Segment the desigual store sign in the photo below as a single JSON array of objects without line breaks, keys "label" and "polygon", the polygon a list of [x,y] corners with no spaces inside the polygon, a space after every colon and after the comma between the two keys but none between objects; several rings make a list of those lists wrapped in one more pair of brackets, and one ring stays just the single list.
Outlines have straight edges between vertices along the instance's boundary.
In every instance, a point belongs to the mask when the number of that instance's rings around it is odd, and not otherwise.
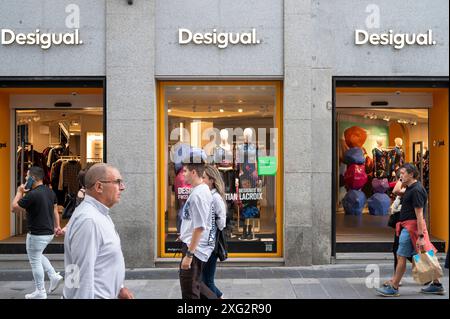
[{"label": "desigual store sign", "polygon": [[356,29],[355,32],[355,44],[358,45],[370,44],[376,46],[380,45],[383,46],[391,46],[398,50],[399,50],[407,46],[417,45],[422,46],[432,46],[438,44],[433,38],[433,31],[429,30],[425,33],[395,33],[392,29],[384,33],[370,33],[366,30]]},{"label": "desigual store sign", "polygon": [[213,29],[212,32],[200,33],[195,33],[188,29],[184,28],[180,28],[178,31],[178,43],[183,45],[191,43],[198,45],[212,45],[216,46],[221,49],[227,48],[230,45],[235,45],[239,44],[246,45],[254,45],[262,43],[257,37],[255,28],[248,32],[218,32],[217,29]]},{"label": "desigual store sign", "polygon": [[34,29],[34,31],[26,33],[18,32],[10,27],[1,28],[0,35],[0,42],[2,46],[11,46],[15,45],[24,46],[37,46],[44,50],[50,49],[53,46],[65,45],[70,46],[76,46],[84,44],[80,37],[80,7],[76,4],[69,4],[64,8],[67,15],[65,18],[65,27],[67,28],[67,32],[49,32],[38,27]]},{"label": "desigual store sign", "polygon": [[35,30],[35,32],[25,33],[17,33],[13,30],[9,29],[1,29],[1,44],[5,46],[14,44],[21,45],[38,46],[45,51],[55,45],[72,45],[74,46],[83,44],[83,42],[80,38],[80,34],[79,29],[75,29],[74,31],[65,33],[43,33],[38,29]]}]

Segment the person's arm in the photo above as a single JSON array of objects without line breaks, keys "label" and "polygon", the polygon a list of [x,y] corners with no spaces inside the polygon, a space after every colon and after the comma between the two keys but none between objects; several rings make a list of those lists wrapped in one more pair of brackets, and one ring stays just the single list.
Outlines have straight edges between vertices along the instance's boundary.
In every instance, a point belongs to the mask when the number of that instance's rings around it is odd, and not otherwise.
[{"label": "person's arm", "polygon": [[217,216],[216,223],[219,230],[223,230],[225,228],[226,224],[226,208],[224,200],[219,196],[216,196],[214,201],[215,209]]},{"label": "person's arm", "polygon": [[421,194],[420,192],[416,192],[413,196],[413,205],[415,212],[417,220],[418,238],[416,245],[422,250],[425,244],[425,241],[423,236],[425,231],[424,226],[424,213],[423,215],[425,205],[426,203],[426,195]]},{"label": "person's arm", "polygon": [[423,236],[424,232],[423,221],[424,218],[423,213],[423,208],[415,208],[415,212],[417,219],[418,237],[419,235],[417,242],[416,241],[416,246],[420,248],[421,252],[422,251],[424,246],[425,246],[425,241]]},{"label": "person's arm", "polygon": [[395,195],[402,196],[404,195],[406,189],[403,186],[403,184],[401,180],[399,180],[396,184],[393,189],[393,192]]},{"label": "person's arm", "polygon": [[[26,207],[28,207],[30,200],[30,198],[26,199],[24,198],[25,190],[24,185],[20,185],[17,190],[16,194],[13,200],[11,210],[12,212],[17,213],[24,212]],[[19,202],[23,205],[27,206],[25,207],[21,206],[20,207]]]},{"label": "person's arm", "polygon": [[54,220],[55,218],[54,224],[55,230],[54,230],[56,235],[60,235],[61,230],[60,225],[60,218],[58,210],[58,205],[56,204],[54,204]]},{"label": "person's arm", "polygon": [[[203,233],[204,229],[203,227],[199,227],[194,229],[192,236],[190,245],[188,247],[188,251],[193,252],[196,250],[200,241],[202,233]],[[182,259],[181,268],[185,270],[190,269],[193,257],[190,257],[186,256]]]},{"label": "person's arm", "polygon": [[92,219],[86,219],[79,225],[75,224],[75,228],[70,233],[70,237],[68,241],[69,245],[69,250],[71,255],[72,265],[77,269],[79,276],[79,283],[72,288],[76,290],[73,295],[74,299],[94,299],[95,295],[94,286],[95,276],[95,265],[99,250],[99,242],[100,238],[94,222]]}]

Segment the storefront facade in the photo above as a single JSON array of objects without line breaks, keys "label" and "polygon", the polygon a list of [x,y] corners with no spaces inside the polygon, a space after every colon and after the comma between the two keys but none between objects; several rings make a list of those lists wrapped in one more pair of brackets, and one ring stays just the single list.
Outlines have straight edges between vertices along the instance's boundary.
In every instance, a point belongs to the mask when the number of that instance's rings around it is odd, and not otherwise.
[{"label": "storefront facade", "polygon": [[[13,115],[20,107],[11,103],[12,95],[36,93],[31,91],[14,91],[13,80],[32,82],[27,89],[42,87],[43,80],[52,82],[47,87],[79,88],[90,83],[97,88],[96,95],[105,98],[96,106],[103,107],[103,159],[120,168],[127,187],[120,204],[112,210],[112,217],[120,234],[127,267],[159,267],[176,260],[177,213],[187,189],[176,185],[176,146],[184,143],[204,149],[228,180],[228,202],[231,213],[230,262],[282,264],[288,266],[330,263],[336,251],[336,200],[338,161],[336,135],[336,95],[345,93],[345,78],[352,77],[351,87],[370,87],[379,89],[395,82],[398,88],[409,87],[420,79],[441,91],[424,93],[447,95],[438,103],[448,115],[448,1],[411,3],[380,1],[375,5],[358,1],[214,1],[103,1],[47,1],[3,1],[0,16],[2,34],[0,80],[4,89],[0,94],[1,129],[0,152],[2,182],[1,221],[1,239],[13,235],[16,228],[8,207],[15,190],[16,148],[16,121]],[[448,171],[448,122],[443,122],[435,134],[430,123],[428,149],[433,152],[433,141],[439,141],[439,167]],[[65,43],[47,46],[32,41],[22,45],[30,32],[33,40],[43,33],[68,33]],[[231,162],[214,161],[214,152],[222,140],[228,141],[232,150]],[[259,157],[253,162],[236,154],[250,150],[253,141]],[[440,239],[448,242],[448,214],[434,223],[447,225],[447,231],[438,229]],[[390,45],[388,36],[399,32],[412,34],[402,45],[400,37]],[[448,194],[448,174],[435,193]],[[448,196],[437,197],[439,208],[448,210]],[[386,40],[386,45],[377,44],[381,38]],[[366,32],[372,43],[365,43]]]}]

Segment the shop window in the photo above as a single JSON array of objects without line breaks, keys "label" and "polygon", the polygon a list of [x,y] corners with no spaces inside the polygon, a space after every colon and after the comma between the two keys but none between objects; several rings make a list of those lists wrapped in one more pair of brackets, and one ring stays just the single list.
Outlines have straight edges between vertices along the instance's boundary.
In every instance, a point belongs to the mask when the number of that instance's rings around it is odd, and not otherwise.
[{"label": "shop window", "polygon": [[279,83],[271,82],[246,84],[229,82],[199,83],[172,82],[161,84],[160,118],[161,150],[160,166],[161,200],[160,205],[161,257],[172,257],[182,248],[178,238],[182,221],[180,212],[189,195],[191,188],[184,180],[182,164],[187,161],[189,152],[192,148],[203,149],[208,164],[217,167],[225,184],[225,197],[227,212],[226,234],[231,254],[253,254],[263,256],[281,256],[280,239],[281,207],[280,203],[281,189],[280,185],[282,172],[279,154],[281,133],[279,122],[281,112]]}]

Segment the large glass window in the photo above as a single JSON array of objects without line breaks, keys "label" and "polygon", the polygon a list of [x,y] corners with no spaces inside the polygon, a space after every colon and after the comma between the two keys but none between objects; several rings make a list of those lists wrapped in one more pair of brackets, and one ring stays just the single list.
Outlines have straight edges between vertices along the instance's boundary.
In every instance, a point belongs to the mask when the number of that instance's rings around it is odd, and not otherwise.
[{"label": "large glass window", "polygon": [[278,123],[280,119],[280,84],[276,82],[260,82],[247,84],[227,82],[197,83],[172,82],[161,84],[160,89],[160,184],[160,213],[161,257],[174,257],[174,253],[179,252],[182,244],[177,240],[181,224],[181,210],[191,191],[191,186],[184,180],[182,164],[191,148],[201,148],[206,153],[208,164],[216,166],[220,172],[225,184],[227,215],[227,225],[225,231],[228,241],[230,253],[257,256],[281,256],[280,238],[281,232],[280,182],[281,174],[279,158],[281,131]]}]

